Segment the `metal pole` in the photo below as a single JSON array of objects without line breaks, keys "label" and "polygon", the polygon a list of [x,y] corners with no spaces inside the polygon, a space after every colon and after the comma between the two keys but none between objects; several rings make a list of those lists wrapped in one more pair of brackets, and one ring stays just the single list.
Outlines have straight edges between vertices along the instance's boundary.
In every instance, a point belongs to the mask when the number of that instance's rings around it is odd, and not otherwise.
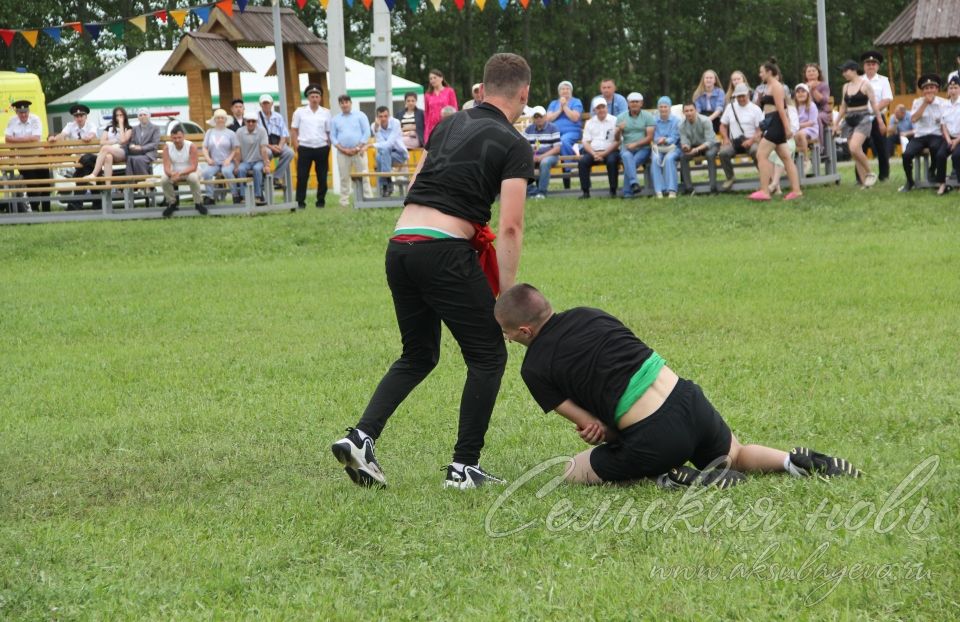
[{"label": "metal pole", "polygon": [[327,21],[328,69],[328,76],[329,98],[331,108],[336,109],[336,98],[347,92],[345,80],[345,50],[342,0],[329,0],[327,7]]},{"label": "metal pole", "polygon": [[375,102],[377,107],[384,106],[392,110],[391,60],[390,55],[391,51],[390,12],[384,0],[374,0],[373,32],[371,38],[371,54],[374,60],[375,76]]},{"label": "metal pole", "polygon": [[282,38],[279,0],[272,0],[273,26],[274,44],[276,60],[276,73],[277,77],[280,109],[279,113],[284,119],[288,118],[288,110],[286,96],[286,87],[284,57]]},{"label": "metal pole", "polygon": [[817,0],[817,22],[818,42],[819,64],[825,77],[830,75],[828,66],[827,43],[826,27],[825,4],[825,0]]}]

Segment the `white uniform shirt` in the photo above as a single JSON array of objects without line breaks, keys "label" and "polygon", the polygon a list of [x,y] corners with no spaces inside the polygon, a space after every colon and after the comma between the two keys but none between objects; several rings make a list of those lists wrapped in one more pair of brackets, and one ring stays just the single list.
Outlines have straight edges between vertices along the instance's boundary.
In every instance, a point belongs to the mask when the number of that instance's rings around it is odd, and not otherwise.
[{"label": "white uniform shirt", "polygon": [[295,110],[292,121],[291,127],[299,130],[298,145],[310,148],[319,148],[329,145],[329,135],[332,117],[329,110],[320,106],[314,112],[308,104]]},{"label": "white uniform shirt", "polygon": [[960,136],[960,97],[955,103],[949,100],[945,100],[942,113],[942,123],[949,135],[953,138]]},{"label": "white uniform shirt", "polygon": [[595,153],[608,149],[615,140],[617,120],[613,115],[608,114],[602,122],[597,116],[591,117],[585,124],[583,132],[583,143],[589,144]]},{"label": "white uniform shirt", "polygon": [[[948,100],[940,97],[936,97],[933,103],[927,106],[919,120],[913,121],[913,126],[915,130],[915,137],[919,137],[931,135],[942,135],[941,124],[943,116]],[[921,97],[914,100],[911,110],[911,117],[919,110],[925,98]]]},{"label": "white uniform shirt", "polygon": [[5,133],[6,137],[18,138],[31,137],[36,137],[36,140],[40,140],[42,133],[42,125],[38,116],[34,114],[30,113],[26,123],[21,122],[18,116],[13,116],[8,122]]},{"label": "white uniform shirt", "polygon": [[98,134],[96,125],[88,116],[87,120],[82,128],[74,121],[69,122],[60,133],[67,140],[84,140],[91,136],[95,138]]},{"label": "white uniform shirt", "polygon": [[[867,78],[873,89],[875,97],[878,102],[885,99],[892,100],[893,96],[892,89],[888,78],[878,73],[872,78]],[[871,112],[875,114],[872,108],[872,105],[868,103]],[[885,107],[881,112],[886,111]]]},{"label": "white uniform shirt", "polygon": [[[750,102],[745,106],[741,106],[735,101],[727,105],[721,118],[721,123],[727,126],[730,139],[733,140],[742,136],[748,139],[753,137],[764,117],[762,110],[755,104]],[[736,118],[734,115],[734,106],[736,109]]]}]

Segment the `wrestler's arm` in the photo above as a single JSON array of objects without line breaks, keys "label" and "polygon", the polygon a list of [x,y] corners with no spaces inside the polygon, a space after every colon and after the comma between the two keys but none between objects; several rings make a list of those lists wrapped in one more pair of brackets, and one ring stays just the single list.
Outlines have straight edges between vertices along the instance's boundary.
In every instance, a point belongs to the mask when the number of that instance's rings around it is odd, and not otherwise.
[{"label": "wrestler's arm", "polygon": [[610,434],[607,426],[593,415],[571,400],[567,399],[555,408],[556,412],[576,425],[576,430],[583,440],[589,444],[594,445],[598,444],[606,439]]}]

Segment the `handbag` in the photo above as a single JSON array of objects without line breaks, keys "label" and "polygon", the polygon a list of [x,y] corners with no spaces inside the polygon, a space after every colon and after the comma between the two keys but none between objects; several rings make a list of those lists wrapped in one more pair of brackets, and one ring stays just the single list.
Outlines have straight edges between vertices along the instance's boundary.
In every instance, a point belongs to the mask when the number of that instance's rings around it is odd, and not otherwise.
[{"label": "handbag", "polygon": [[[269,145],[279,145],[282,138],[280,134],[268,133],[268,141]],[[265,117],[262,112],[258,113],[264,128],[266,129],[268,127],[267,122]]]}]

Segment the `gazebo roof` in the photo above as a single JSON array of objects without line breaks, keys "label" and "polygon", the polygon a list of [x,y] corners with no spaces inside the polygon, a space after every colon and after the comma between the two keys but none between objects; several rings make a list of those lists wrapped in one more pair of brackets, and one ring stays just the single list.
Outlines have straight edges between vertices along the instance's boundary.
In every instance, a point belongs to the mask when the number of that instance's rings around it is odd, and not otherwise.
[{"label": "gazebo roof", "polygon": [[960,0],[915,0],[873,41],[876,46],[897,46],[913,43],[941,41],[960,41]]},{"label": "gazebo roof", "polygon": [[[212,33],[220,35],[238,47],[250,47],[274,45],[272,7],[248,6],[242,14],[237,8],[230,17],[217,7],[212,11],[208,20],[198,31],[204,33]],[[288,8],[280,8],[282,41],[286,44],[315,43],[323,43],[320,39],[310,31],[293,10]]]},{"label": "gazebo roof", "polygon": [[[309,72],[326,73],[328,70],[328,48],[326,43],[321,42],[319,43],[302,43],[295,46],[298,56],[298,65],[303,72]],[[274,62],[268,70],[266,76],[272,76],[276,75],[276,62]]]},{"label": "gazebo roof", "polygon": [[206,70],[218,72],[252,72],[256,71],[243,57],[231,43],[219,35],[199,32],[191,32],[184,35],[177,47],[160,71],[160,75],[186,75],[188,69],[200,68]]}]

